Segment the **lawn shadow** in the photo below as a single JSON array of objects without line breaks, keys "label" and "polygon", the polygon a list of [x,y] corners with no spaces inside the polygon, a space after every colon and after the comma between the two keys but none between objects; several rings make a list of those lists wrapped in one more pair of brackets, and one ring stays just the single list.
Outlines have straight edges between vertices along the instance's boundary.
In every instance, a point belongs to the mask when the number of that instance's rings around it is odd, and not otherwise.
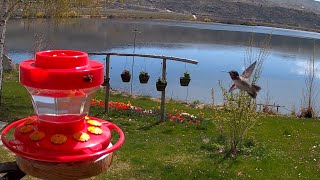
[{"label": "lawn shadow", "polygon": [[141,127],[136,130],[138,130],[147,131],[156,126],[160,125],[163,121],[159,120],[160,121],[157,121],[147,126]]},{"label": "lawn shadow", "polygon": [[3,102],[0,107],[0,120],[3,121],[7,122],[11,122],[15,120],[30,116],[34,115],[34,110],[31,103],[29,104],[24,104],[26,103],[21,104],[17,102],[18,103],[14,103],[3,101]]}]

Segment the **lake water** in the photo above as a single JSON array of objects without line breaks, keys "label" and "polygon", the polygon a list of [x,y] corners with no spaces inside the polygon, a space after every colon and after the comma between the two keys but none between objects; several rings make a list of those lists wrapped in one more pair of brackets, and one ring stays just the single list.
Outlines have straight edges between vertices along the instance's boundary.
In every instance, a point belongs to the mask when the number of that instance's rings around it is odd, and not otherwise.
[{"label": "lake water", "polygon": [[[269,103],[286,106],[280,110],[285,113],[294,106],[298,109],[302,100],[302,91],[305,86],[304,75],[307,62],[313,54],[313,44],[316,43],[316,66],[319,67],[319,44],[320,34],[316,33],[265,27],[255,27],[236,25],[179,22],[174,21],[120,20],[98,19],[74,19],[63,22],[55,22],[51,20],[25,20],[17,19],[10,21],[7,33],[6,51],[13,60],[17,63],[33,57],[34,48],[38,37],[42,37],[42,49],[73,49],[88,52],[108,52],[131,53],[135,50],[136,53],[172,56],[197,60],[200,64],[194,65],[171,61],[167,61],[167,77],[168,85],[166,91],[167,97],[191,102],[197,100],[206,103],[212,103],[211,88],[215,90],[215,103],[220,104],[222,100],[221,93],[218,83],[220,79],[227,87],[232,84],[229,75],[220,71],[236,70],[242,73],[244,66],[244,59],[250,35],[254,32],[254,45],[253,52],[257,55],[259,45],[272,33],[271,43],[272,49],[264,64],[262,76],[258,83],[262,88],[257,97],[258,102],[265,104],[267,97],[271,98]],[[133,80],[133,93],[160,97],[160,92],[156,92],[155,83],[157,78],[161,76],[162,60],[135,57]],[[132,69],[133,57],[121,57],[111,56],[111,88],[130,92],[130,83],[122,83],[120,76],[121,72],[125,69]],[[179,78],[185,71],[190,71],[192,79],[188,87],[180,87]],[[138,75],[141,70],[148,71],[151,76],[147,85],[139,84]],[[105,56],[89,56],[92,59],[104,62]],[[136,45],[134,49],[134,32],[137,28],[136,39]],[[318,72],[317,83],[320,77]]]}]

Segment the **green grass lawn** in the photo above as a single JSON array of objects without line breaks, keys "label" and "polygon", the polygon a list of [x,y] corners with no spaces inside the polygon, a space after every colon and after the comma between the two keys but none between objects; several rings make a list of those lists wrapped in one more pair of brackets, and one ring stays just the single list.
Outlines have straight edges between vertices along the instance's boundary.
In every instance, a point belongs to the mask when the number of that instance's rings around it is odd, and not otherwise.
[{"label": "green grass lawn", "polygon": [[[166,105],[166,111],[173,114],[176,110],[196,114],[202,111],[207,119],[199,125],[181,124],[168,121],[158,124],[159,117],[142,115],[135,112],[113,110],[108,115],[101,113],[103,109],[96,106],[91,108],[90,115],[108,119],[119,126],[125,132],[126,140],[123,146],[116,152],[112,166],[109,171],[91,179],[219,179],[320,179],[320,125],[318,120],[299,119],[280,116],[267,115],[260,119],[249,133],[246,141],[246,145],[236,158],[227,156],[223,153],[219,153],[217,146],[223,139],[219,134],[215,126],[215,119],[210,118],[213,110],[208,108],[201,110],[189,107],[181,103],[169,100]],[[16,74],[6,74],[3,90],[3,103],[0,109],[0,120],[10,122],[33,114],[32,104],[27,92],[18,82]],[[139,106],[145,109],[156,109],[161,104],[146,97],[131,98],[120,94],[111,96],[112,101],[126,102],[130,101],[132,105]],[[3,148],[0,148],[0,162],[14,160],[14,156]],[[100,90],[96,95],[96,99],[103,99],[104,91]],[[117,141],[115,133],[113,142]],[[29,176],[24,179],[34,179]]]}]

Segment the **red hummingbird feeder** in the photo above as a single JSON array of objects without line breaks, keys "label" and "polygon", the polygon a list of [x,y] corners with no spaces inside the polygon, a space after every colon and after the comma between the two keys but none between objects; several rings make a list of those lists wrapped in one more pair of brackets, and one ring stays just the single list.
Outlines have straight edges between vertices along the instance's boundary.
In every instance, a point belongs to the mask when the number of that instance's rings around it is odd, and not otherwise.
[{"label": "red hummingbird feeder", "polygon": [[[27,60],[20,63],[20,82],[24,85],[31,95],[36,116],[29,117],[16,121],[8,126],[2,131],[1,138],[5,146],[17,155],[16,161],[20,169],[29,175],[45,179],[78,179],[85,178],[97,175],[108,169],[112,162],[112,154],[115,150],[119,149],[124,142],[124,134],[120,128],[114,124],[104,120],[88,116],[90,106],[90,102],[94,93],[103,82],[104,78],[103,64],[99,62],[93,61],[88,59],[88,54],[84,52],[68,50],[53,50],[37,52],[35,60]],[[111,142],[111,130],[115,130],[119,135],[118,141],[113,145]],[[14,137],[9,140],[7,134],[14,128]]]}]

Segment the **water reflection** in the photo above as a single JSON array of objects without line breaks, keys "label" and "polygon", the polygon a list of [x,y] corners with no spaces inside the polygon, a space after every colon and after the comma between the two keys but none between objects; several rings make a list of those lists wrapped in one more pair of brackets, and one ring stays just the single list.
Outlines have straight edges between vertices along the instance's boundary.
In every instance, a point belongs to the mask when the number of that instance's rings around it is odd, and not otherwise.
[{"label": "water reflection", "polygon": [[[270,95],[272,103],[283,105],[290,109],[293,104],[297,107],[300,105],[304,83],[304,71],[306,64],[313,52],[313,43],[319,44],[319,34],[315,33],[260,27],[250,27],[215,24],[210,25],[201,23],[196,24],[192,23],[164,22],[156,21],[130,21],[99,19],[74,19],[67,22],[56,23],[50,20],[32,20],[28,22],[21,20],[12,20],[9,24],[7,36],[7,50],[16,63],[33,57],[32,53],[35,42],[34,33],[42,34],[45,38],[45,49],[75,49],[90,52],[94,51],[103,52],[101,51],[133,53],[133,30],[138,28],[136,53],[155,54],[188,58],[199,61],[199,65],[189,65],[177,62],[168,62],[167,67],[168,84],[166,97],[189,101],[198,100],[211,104],[211,87],[216,91],[216,103],[222,102],[218,81],[222,80],[227,87],[232,83],[228,75],[220,70],[232,70],[243,71],[243,61],[251,31],[255,32],[255,42],[253,51],[257,53],[257,48],[272,32],[272,50],[265,64],[261,80],[258,84],[263,88],[258,97],[258,101],[264,102],[268,91]],[[156,79],[161,75],[161,60],[136,57],[134,66],[133,89],[135,93],[159,97],[160,93],[156,91],[155,86]],[[111,84],[112,88],[129,91],[130,83],[122,83],[120,74],[124,68],[132,69],[132,58],[118,57],[111,57]],[[190,72],[192,78],[189,87],[180,87],[179,78],[186,70]],[[147,70],[151,76],[148,85],[139,84],[138,75],[140,70]],[[91,56],[90,58],[105,62],[103,56]],[[316,57],[320,55],[317,50]],[[294,37],[283,36],[289,35]]]}]

